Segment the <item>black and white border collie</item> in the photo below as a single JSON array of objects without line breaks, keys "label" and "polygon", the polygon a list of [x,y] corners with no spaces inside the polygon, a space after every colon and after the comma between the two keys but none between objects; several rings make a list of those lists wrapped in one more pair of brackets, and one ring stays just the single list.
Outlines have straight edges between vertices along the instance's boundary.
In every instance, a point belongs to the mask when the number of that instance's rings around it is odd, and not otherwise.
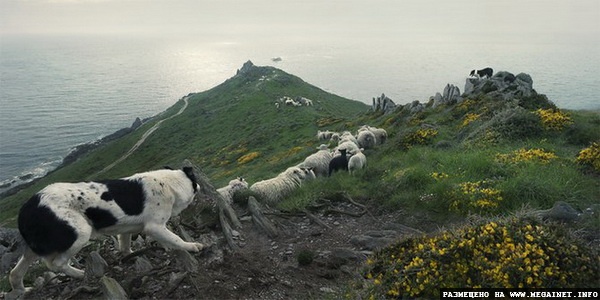
[{"label": "black and white border collie", "polygon": [[493,74],[493,69],[489,67],[486,67],[486,68],[479,70],[473,70],[470,72],[470,76],[473,77],[477,76],[477,77],[481,78],[488,77],[486,78],[491,78]]},{"label": "black and white border collie", "polygon": [[126,178],[95,182],[65,183],[55,183],[48,186],[32,197],[21,207],[18,218],[18,228],[28,247],[10,274],[10,283],[14,291],[25,292],[23,278],[31,263],[41,258],[52,271],[64,273],[75,278],[82,278],[85,272],[70,265],[69,261],[94,236],[103,234],[118,235],[119,250],[127,254],[131,252],[131,234],[136,233],[145,233],[166,247],[194,252],[202,250],[204,246],[200,243],[184,241],[177,235],[167,229],[166,224],[170,217],[177,215],[193,201],[199,189],[192,167],[185,167],[181,170],[159,170],[136,174]]}]

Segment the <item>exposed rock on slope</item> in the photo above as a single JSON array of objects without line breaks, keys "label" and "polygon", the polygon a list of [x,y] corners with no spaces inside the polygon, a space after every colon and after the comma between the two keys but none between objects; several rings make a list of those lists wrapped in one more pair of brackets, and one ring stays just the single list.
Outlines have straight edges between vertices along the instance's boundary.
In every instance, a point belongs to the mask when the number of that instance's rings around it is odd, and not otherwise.
[{"label": "exposed rock on slope", "polygon": [[487,94],[488,96],[500,98],[504,100],[527,97],[537,95],[537,92],[533,88],[533,81],[530,75],[524,73],[520,73],[516,76],[511,73],[505,71],[501,71],[489,78],[467,78],[466,81],[463,97],[476,96],[483,94]]}]

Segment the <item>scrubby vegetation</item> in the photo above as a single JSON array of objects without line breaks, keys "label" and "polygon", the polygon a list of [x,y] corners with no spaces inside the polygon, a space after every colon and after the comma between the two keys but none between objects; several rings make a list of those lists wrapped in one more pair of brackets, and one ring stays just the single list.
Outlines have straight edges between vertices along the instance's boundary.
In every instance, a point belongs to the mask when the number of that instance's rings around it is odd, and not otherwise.
[{"label": "scrubby vegetation", "polygon": [[[600,185],[598,178],[600,132],[598,128],[600,115],[596,113],[538,109],[541,102],[529,103],[500,101],[483,97],[469,99],[460,104],[428,109],[418,114],[411,114],[399,109],[394,114],[383,116],[372,113],[355,122],[385,126],[391,137],[390,142],[374,150],[366,151],[370,166],[356,177],[330,178],[319,183],[309,184],[282,205],[287,209],[305,206],[322,191],[341,190],[349,191],[354,198],[374,204],[382,210],[397,209],[407,211],[403,224],[431,230],[431,235],[407,239],[380,251],[370,258],[362,274],[366,280],[356,282],[348,290],[348,298],[372,298],[437,297],[438,287],[598,287],[600,276],[597,244],[600,225]],[[583,215],[582,220],[568,226],[531,217],[532,211],[551,208],[558,201],[565,201]],[[439,226],[452,226],[463,224],[454,229],[439,230]],[[464,217],[478,222],[463,222]]]},{"label": "scrubby vegetation", "polygon": [[367,298],[393,298],[412,297],[439,298],[439,288],[465,287],[486,288],[554,288],[597,287],[597,281],[600,271],[600,261],[597,254],[561,226],[553,224],[541,223],[535,219],[519,217],[511,217],[502,219],[478,222],[459,228],[445,231],[429,236],[406,239],[379,252],[367,261],[367,265],[361,274],[369,281],[366,285],[358,288],[358,294]]},{"label": "scrubby vegetation", "polygon": [[[364,278],[349,285],[348,298],[370,298],[437,297],[437,287],[598,287],[600,276],[598,249],[600,221],[600,112],[560,110],[543,95],[505,101],[481,95],[466,99],[459,103],[426,108],[418,113],[400,107],[390,114],[367,112],[368,107],[327,93],[279,70],[271,68],[256,68],[244,76],[238,75],[211,90],[190,97],[190,107],[180,117],[167,121],[136,153],[101,178],[116,177],[180,162],[185,158],[200,166],[219,188],[236,176],[244,176],[250,184],[271,177],[300,162],[320,144],[315,137],[317,130],[356,131],[363,123],[388,130],[388,142],[373,149],[364,150],[368,167],[353,175],[342,173],[308,182],[277,206],[283,211],[298,212],[320,199],[343,193],[380,211],[398,210],[403,217],[398,222],[429,233],[402,240],[370,257],[361,274]],[[0,200],[0,218],[4,224],[14,225],[17,209],[28,196],[49,182],[62,180],[73,181],[97,179],[88,177],[127,151],[153,123],[149,122],[137,131],[104,147],[57,171],[19,194]],[[558,201],[566,202],[585,217],[567,226],[543,220],[530,212],[549,209]],[[274,101],[284,95],[306,97],[316,102],[314,107],[275,109]],[[314,253],[306,252],[296,258],[300,264],[311,263]],[[178,103],[164,114],[174,114],[182,104]]]}]

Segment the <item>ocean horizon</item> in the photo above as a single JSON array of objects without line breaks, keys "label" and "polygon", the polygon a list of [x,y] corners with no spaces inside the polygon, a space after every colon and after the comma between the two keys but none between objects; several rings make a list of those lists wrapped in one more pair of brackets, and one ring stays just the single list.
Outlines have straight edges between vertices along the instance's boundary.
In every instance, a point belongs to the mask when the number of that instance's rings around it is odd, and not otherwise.
[{"label": "ocean horizon", "polygon": [[[600,55],[595,44],[549,43],[529,44],[498,42],[490,46],[488,42],[471,40],[449,41],[414,40],[391,43],[384,39],[295,39],[274,41],[267,38],[253,39],[245,37],[226,39],[215,38],[199,41],[189,38],[162,39],[147,37],[25,35],[0,37],[0,177],[0,191],[44,175],[58,166],[64,157],[77,145],[93,141],[132,124],[135,119],[157,115],[188,94],[208,90],[233,76],[243,63],[250,59],[255,65],[270,65],[297,76],[309,83],[332,93],[370,105],[373,98],[384,93],[399,105],[417,101],[426,102],[449,83],[458,86],[462,91],[470,70],[491,66],[495,72],[527,73],[532,76],[536,91],[545,95],[560,108],[599,110],[600,102],[595,92],[600,83],[596,71],[600,66]],[[282,61],[272,61],[279,56]]]}]

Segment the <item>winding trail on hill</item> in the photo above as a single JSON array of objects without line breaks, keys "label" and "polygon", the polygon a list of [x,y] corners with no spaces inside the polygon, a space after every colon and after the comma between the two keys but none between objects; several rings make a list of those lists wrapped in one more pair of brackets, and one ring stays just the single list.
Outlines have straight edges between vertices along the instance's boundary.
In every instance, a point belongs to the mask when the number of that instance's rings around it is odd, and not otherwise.
[{"label": "winding trail on hill", "polygon": [[183,113],[188,106],[188,100],[189,96],[186,96],[181,99],[185,102],[184,103],[183,107],[175,114],[169,117],[159,121],[153,126],[145,132],[139,140],[123,155],[118,159],[100,171],[94,174],[92,177],[96,177],[101,174],[113,168],[113,167],[127,158],[137,150],[145,141],[150,135],[158,129],[163,122],[171,119],[178,116]]}]

